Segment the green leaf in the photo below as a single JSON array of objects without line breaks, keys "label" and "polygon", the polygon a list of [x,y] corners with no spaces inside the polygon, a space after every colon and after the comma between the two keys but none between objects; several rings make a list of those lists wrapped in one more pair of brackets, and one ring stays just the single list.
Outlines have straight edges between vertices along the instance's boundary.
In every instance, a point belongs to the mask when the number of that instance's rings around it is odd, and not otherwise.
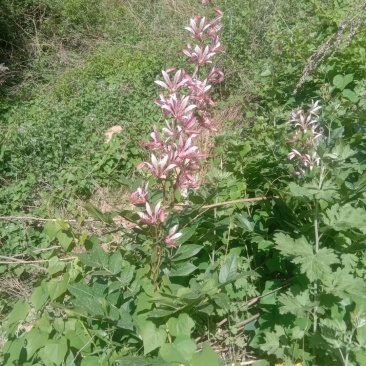
[{"label": "green leaf", "polygon": [[30,360],[37,350],[45,346],[46,341],[48,340],[49,334],[45,332],[40,331],[38,328],[33,328],[25,337],[27,342],[26,346],[27,354],[27,359]]},{"label": "green leaf", "polygon": [[36,311],[40,310],[42,306],[46,303],[47,300],[49,295],[48,291],[47,286],[46,284],[42,282],[42,284],[40,286],[36,287],[30,299],[33,304]]},{"label": "green leaf", "polygon": [[190,274],[198,268],[190,262],[186,262],[181,264],[175,265],[171,272],[169,273],[169,277],[177,277],[186,276]]},{"label": "green leaf", "polygon": [[219,366],[220,364],[220,359],[218,355],[216,353],[211,347],[209,343],[210,342],[205,342],[202,347],[202,351],[193,354],[192,359],[190,366]]},{"label": "green leaf", "polygon": [[56,222],[50,221],[46,223],[43,228],[44,230],[51,240],[55,239],[57,234],[63,228]]},{"label": "green leaf", "polygon": [[228,312],[230,309],[230,300],[228,296],[224,293],[216,293],[212,298],[215,303],[223,309]]},{"label": "green leaf", "polygon": [[58,257],[53,257],[49,260],[48,265],[48,271],[49,275],[52,275],[61,271],[65,268],[65,264],[64,262],[59,260]]},{"label": "green leaf", "polygon": [[178,261],[190,258],[194,256],[199,252],[202,250],[203,246],[202,245],[190,244],[186,244],[188,245],[184,245],[180,246],[172,258],[171,261]]},{"label": "green leaf", "polygon": [[111,256],[109,259],[108,269],[112,274],[116,275],[121,272],[122,268],[123,259],[121,254],[120,251],[115,251]]},{"label": "green leaf", "polygon": [[99,220],[108,224],[113,224],[113,219],[111,213],[104,213],[90,203],[85,204],[85,208],[88,212],[91,215],[95,218]]},{"label": "green leaf", "polygon": [[[20,359],[21,352],[24,345],[25,338],[21,337],[13,340],[8,340],[4,345],[1,350],[1,354],[7,355],[7,365],[14,365],[12,362]],[[19,365],[19,362],[15,364]]]},{"label": "green leaf", "polygon": [[329,275],[322,279],[322,284],[323,282],[325,292],[341,298],[345,298],[347,294],[359,296],[366,299],[366,282],[362,278],[354,276],[350,274],[344,269],[338,268],[337,271]]},{"label": "green leaf", "polygon": [[282,305],[279,310],[281,314],[285,314],[289,313],[295,315],[299,318],[305,318],[308,313],[310,313],[314,306],[313,302],[310,299],[308,290],[306,290],[297,295],[295,295],[289,291],[285,294],[281,294],[278,298],[278,300]]},{"label": "green leaf", "polygon": [[189,365],[191,359],[193,355],[196,350],[196,346],[195,342],[188,337],[177,337],[173,343],[168,344],[164,344],[160,349],[160,354],[164,361],[174,363],[174,362],[186,365]]},{"label": "green leaf", "polygon": [[109,261],[108,255],[104,250],[97,242],[93,243],[92,249],[87,253],[74,253],[74,255],[78,257],[81,262],[87,266],[91,267],[102,268],[108,268],[108,259]]},{"label": "green leaf", "polygon": [[26,319],[30,309],[29,305],[22,299],[19,299],[14,306],[12,311],[10,312],[7,323],[5,328],[8,329],[11,325],[20,321]]},{"label": "green leaf", "polygon": [[101,360],[96,356],[88,356],[84,358],[81,363],[81,366],[100,366],[101,364]]},{"label": "green leaf", "polygon": [[353,103],[357,103],[358,99],[359,99],[356,93],[353,91],[349,89],[345,89],[342,91],[342,95]]},{"label": "green leaf", "polygon": [[342,91],[347,85],[353,81],[353,74],[350,74],[343,76],[339,74],[333,78],[333,85],[335,86]]},{"label": "green leaf", "polygon": [[165,343],[166,337],[166,331],[162,329],[157,329],[154,323],[148,321],[142,326],[141,331],[141,335],[143,342],[144,349],[144,353],[145,355],[160,347]]},{"label": "green leaf", "polygon": [[52,301],[64,294],[67,290],[67,278],[66,276],[61,280],[60,280],[56,278],[50,280],[47,285],[50,298]]},{"label": "green leaf", "polygon": [[341,206],[337,203],[329,208],[322,216],[324,224],[333,229],[337,231],[346,231],[352,228],[361,230],[364,233],[366,233],[366,210],[363,208],[356,208],[352,207],[349,203]]},{"label": "green leaf", "polygon": [[68,251],[73,240],[73,237],[70,230],[65,231],[64,229],[63,231],[59,231],[56,235],[57,238],[62,248],[66,251]]},{"label": "green leaf", "polygon": [[44,347],[38,353],[41,358],[46,365],[52,365],[56,364],[57,366],[62,364],[65,358],[67,351],[67,342],[66,338],[63,337],[58,340],[51,340],[47,341]]},{"label": "green leaf", "polygon": [[93,293],[91,288],[84,284],[80,283],[76,283],[68,286],[68,290],[69,290],[71,294],[75,296],[75,305],[87,310],[90,315],[100,315],[100,316],[105,314],[105,310],[99,298]]},{"label": "green leaf", "polygon": [[193,321],[188,315],[189,314],[181,313],[178,318],[170,318],[166,324],[168,332],[173,336],[177,337],[178,336],[184,336],[184,335],[189,337],[193,328],[195,327],[195,323]]},{"label": "green leaf", "polygon": [[134,274],[134,267],[132,267],[128,266],[128,267],[123,268],[120,275],[121,285],[121,286],[125,286],[129,285],[133,278]]},{"label": "green leaf", "polygon": [[300,257],[296,257],[291,261],[296,264],[301,264],[301,272],[305,274],[309,279],[312,282],[316,280],[322,280],[331,273],[331,265],[338,263],[340,262],[338,258],[332,249],[326,248],[321,248],[317,253],[306,256]]},{"label": "green leaf", "polygon": [[307,275],[310,281],[323,278],[325,274],[331,273],[331,265],[339,262],[338,258],[332,249],[324,248],[320,249],[317,253],[314,253],[312,245],[310,245],[304,237],[294,240],[289,236],[282,233],[277,233],[275,236],[276,247],[282,254],[291,258],[293,263],[301,265],[301,272]]},{"label": "green leaf", "polygon": [[228,257],[223,265],[220,270],[219,275],[219,283],[223,284],[229,281],[235,274],[236,276],[238,265],[238,258],[236,254],[235,254],[228,256]]}]

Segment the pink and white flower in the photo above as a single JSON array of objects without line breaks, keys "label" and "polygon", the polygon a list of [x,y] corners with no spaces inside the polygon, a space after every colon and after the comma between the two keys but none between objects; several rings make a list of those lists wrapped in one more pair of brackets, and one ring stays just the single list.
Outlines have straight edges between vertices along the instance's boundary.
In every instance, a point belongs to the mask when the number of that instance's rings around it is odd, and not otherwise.
[{"label": "pink and white flower", "polygon": [[169,234],[165,237],[164,242],[168,245],[172,246],[172,247],[176,248],[178,244],[176,243],[176,239],[180,238],[182,235],[182,233],[178,232],[177,233],[178,227],[178,225],[174,225],[169,231]]},{"label": "pink and white flower", "polygon": [[155,207],[156,208],[152,208],[148,202],[146,202],[146,213],[142,212],[137,212],[138,216],[139,216],[141,221],[149,225],[155,225],[159,223],[163,223],[165,219],[165,214],[164,209],[161,208],[161,202],[158,203]]}]

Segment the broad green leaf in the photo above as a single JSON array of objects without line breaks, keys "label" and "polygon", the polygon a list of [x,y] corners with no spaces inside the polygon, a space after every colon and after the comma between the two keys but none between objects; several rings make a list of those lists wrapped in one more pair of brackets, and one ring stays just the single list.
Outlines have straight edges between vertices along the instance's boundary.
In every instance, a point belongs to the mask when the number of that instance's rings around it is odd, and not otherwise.
[{"label": "broad green leaf", "polygon": [[184,335],[189,337],[193,328],[195,327],[195,323],[193,321],[187,314],[183,313],[181,314],[180,314],[178,318],[170,318],[166,324],[168,332],[173,336],[177,337],[178,336],[184,336]]},{"label": "broad green leaf", "polygon": [[100,366],[101,364],[101,360],[96,356],[88,356],[84,358],[81,363],[81,366]]},{"label": "broad green leaf", "polygon": [[197,268],[196,266],[189,262],[184,262],[186,263],[179,264],[174,266],[172,270],[169,274],[169,277],[175,277],[186,276],[190,274],[196,270]]},{"label": "broad green leaf", "polygon": [[121,285],[121,286],[125,286],[129,285],[133,278],[134,274],[134,267],[127,267],[123,268],[120,275]]},{"label": "broad green leaf", "polygon": [[24,320],[27,316],[29,312],[30,308],[28,304],[22,299],[19,299],[14,306],[12,311],[10,312],[7,323],[6,324],[6,329],[10,329],[9,328],[12,324],[16,323],[21,320]]},{"label": "broad green leaf", "polygon": [[353,81],[353,74],[348,74],[344,76],[343,76],[339,74],[333,78],[333,85],[335,86],[342,91],[344,90],[347,85]]},{"label": "broad green leaf", "polygon": [[76,349],[82,350],[87,353],[90,349],[92,344],[90,335],[87,332],[82,324],[79,320],[77,320],[74,329],[66,329],[65,332],[65,336],[69,341],[70,347]]},{"label": "broad green leaf", "polygon": [[73,240],[73,237],[70,230],[62,230],[57,233],[56,236],[62,248],[66,251],[68,251]]},{"label": "broad green leaf", "polygon": [[81,262],[87,266],[91,267],[102,268],[107,268],[108,266],[108,259],[109,261],[108,255],[104,250],[98,243],[94,243],[91,250],[87,253],[74,253],[75,256],[78,257]]},{"label": "broad green leaf", "polygon": [[178,261],[190,258],[194,256],[199,252],[202,250],[203,246],[202,245],[190,244],[186,244],[188,245],[184,245],[180,246],[172,258],[171,261]]},{"label": "broad green leaf", "polygon": [[25,337],[27,342],[26,346],[27,354],[27,359],[29,360],[34,355],[37,350],[43,347],[48,339],[49,335],[48,333],[40,331],[38,328],[33,328]]},{"label": "broad green leaf", "polygon": [[64,294],[67,290],[67,277],[65,276],[64,278],[60,280],[56,278],[50,280],[47,285],[50,298],[52,301]]},{"label": "broad green leaf", "polygon": [[58,340],[48,340],[43,348],[38,353],[42,360],[46,365],[55,365],[57,366],[62,364],[65,358],[67,351],[67,339],[63,337]]},{"label": "broad green leaf", "polygon": [[51,240],[55,239],[58,232],[62,230],[62,227],[57,222],[49,221],[43,226],[44,230],[47,234]]},{"label": "broad green leaf", "polygon": [[42,282],[42,284],[40,286],[36,287],[30,299],[36,311],[40,310],[42,306],[46,303],[47,300],[49,295],[48,291],[47,286],[46,284]]},{"label": "broad green leaf", "polygon": [[165,343],[166,337],[166,331],[162,329],[157,329],[154,323],[153,323],[149,321],[142,326],[141,331],[141,335],[143,342],[144,349],[144,353],[145,355],[160,347]]},{"label": "broad green leaf", "polygon": [[202,351],[193,354],[190,366],[219,366],[220,364],[220,359],[216,352],[213,350],[208,342],[205,342],[202,347]]},{"label": "broad green leaf", "polygon": [[164,344],[160,349],[160,354],[163,359],[167,362],[178,363],[186,365],[189,365],[191,359],[193,355],[196,350],[196,346],[195,342],[188,337],[177,337],[173,343],[168,344]]},{"label": "broad green leaf", "polygon": [[212,298],[215,303],[219,306],[226,311],[229,311],[230,309],[230,300],[228,296],[224,293],[216,293]]},{"label": "broad green leaf", "polygon": [[48,271],[49,275],[52,275],[61,271],[65,268],[65,264],[62,260],[61,262],[58,257],[55,256],[51,258],[48,263]]},{"label": "broad green leaf", "polygon": [[219,275],[219,283],[223,284],[229,281],[237,272],[238,262],[237,258],[238,259],[237,255],[230,255],[228,257],[223,265],[220,270]]},{"label": "broad green leaf", "polygon": [[118,250],[114,252],[109,259],[109,261],[108,268],[111,273],[115,275],[119,273],[122,269],[122,267],[123,259],[121,254]]},{"label": "broad green leaf", "polygon": [[[24,345],[25,338],[21,337],[13,340],[8,340],[4,345],[1,350],[2,354],[6,355],[7,365],[14,365],[12,361],[18,360],[20,359],[21,351]],[[19,365],[19,362],[15,364]]]},{"label": "broad green leaf", "polygon": [[356,93],[353,91],[349,89],[345,89],[342,91],[342,95],[353,103],[357,103],[358,99],[359,99]]},{"label": "broad green leaf", "polygon": [[90,315],[105,315],[105,310],[100,300],[96,297],[91,288],[84,284],[80,283],[76,283],[68,286],[68,289],[75,298],[75,305],[85,309],[89,312]]}]

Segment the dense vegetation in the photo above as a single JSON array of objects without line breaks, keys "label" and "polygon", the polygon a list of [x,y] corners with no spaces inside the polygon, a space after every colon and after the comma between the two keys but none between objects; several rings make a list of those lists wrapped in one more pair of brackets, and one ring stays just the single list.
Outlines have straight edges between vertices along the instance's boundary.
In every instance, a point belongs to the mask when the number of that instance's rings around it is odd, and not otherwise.
[{"label": "dense vegetation", "polygon": [[[84,366],[109,365],[187,365],[194,366],[237,365],[366,365],[366,144],[366,3],[361,0],[221,0],[212,1],[185,0],[0,0],[0,253],[0,361],[1,365]],[[150,154],[147,150],[151,131],[165,127],[166,107],[159,97],[162,88],[153,81],[164,80],[161,71],[174,67],[201,76],[205,70],[196,71],[182,51],[191,39],[185,28],[195,16],[217,17],[211,3],[224,13],[220,37],[224,52],[219,52],[211,62],[225,73],[225,80],[211,87],[214,134],[201,133],[196,143],[207,158],[194,173],[200,184],[196,189],[188,172],[182,185],[149,172]],[[149,181],[149,199],[156,209],[149,219],[144,214],[143,185]],[[106,144],[105,132],[114,126],[118,130]],[[198,121],[204,114],[204,108],[195,114]],[[181,177],[182,170],[177,170],[174,177]],[[162,202],[165,217],[157,203]]]}]

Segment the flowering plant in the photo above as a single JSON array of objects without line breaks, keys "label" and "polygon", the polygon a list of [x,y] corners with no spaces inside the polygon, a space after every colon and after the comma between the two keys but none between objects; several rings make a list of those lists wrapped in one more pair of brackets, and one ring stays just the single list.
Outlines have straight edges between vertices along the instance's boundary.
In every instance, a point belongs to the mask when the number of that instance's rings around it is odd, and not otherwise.
[{"label": "flowering plant", "polygon": [[167,246],[175,248],[179,245],[176,240],[183,234],[178,231],[178,224],[168,229],[164,228],[165,214],[166,209],[172,212],[176,199],[183,190],[197,188],[200,184],[198,176],[201,161],[206,158],[206,154],[200,151],[198,144],[198,138],[204,130],[215,130],[210,109],[216,104],[209,95],[213,85],[221,82],[224,78],[224,72],[211,64],[214,56],[223,51],[218,33],[222,26],[221,20],[224,15],[219,9],[215,9],[215,17],[210,20],[200,16],[191,19],[189,25],[184,28],[190,32],[195,45],[188,44],[183,52],[187,59],[188,64],[193,66],[191,74],[183,69],[170,68],[162,71],[163,80],[157,80],[156,84],[165,90],[155,102],[161,109],[165,119],[165,126],[160,133],[156,125],[150,135],[152,141],[143,142],[142,145],[151,152],[149,161],[143,161],[137,167],[138,171],[146,169],[148,174],[146,178],[153,182],[155,191],[162,192],[162,200],[154,204],[149,197],[148,183],[131,194],[131,202],[136,205],[145,205],[145,211],[137,212],[142,224],[147,225],[147,231],[153,239],[155,256],[156,260],[153,266],[153,281],[157,285],[162,254]]}]

